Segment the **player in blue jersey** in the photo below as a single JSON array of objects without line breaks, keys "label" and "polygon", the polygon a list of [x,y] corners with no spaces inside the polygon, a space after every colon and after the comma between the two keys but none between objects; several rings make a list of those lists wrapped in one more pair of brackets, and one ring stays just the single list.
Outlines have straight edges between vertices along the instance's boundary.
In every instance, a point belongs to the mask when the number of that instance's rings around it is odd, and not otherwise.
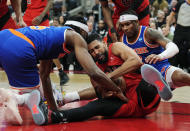
[{"label": "player in blue jersey", "polygon": [[[66,22],[64,27],[53,27],[35,26],[31,26],[15,30],[12,29],[8,29],[0,32],[0,65],[2,66],[6,73],[11,87],[16,90],[19,90],[23,95],[14,94],[13,98],[17,100],[16,102],[20,105],[26,104],[30,110],[31,110],[34,122],[38,125],[42,125],[47,123],[47,109],[45,105],[41,102],[41,96],[39,91],[40,87],[44,87],[43,88],[44,95],[47,100],[48,104],[53,111],[57,110],[56,104],[53,96],[52,89],[52,85],[50,79],[50,74],[52,67],[52,59],[57,58],[62,54],[67,53],[71,51],[75,51],[76,56],[78,60],[87,73],[93,80],[102,85],[109,90],[114,91],[114,95],[118,97],[123,101],[127,101],[127,98],[123,94],[120,88],[115,85],[110,78],[109,78],[97,67],[92,58],[88,52],[86,43],[84,39],[87,37],[88,27],[83,17],[76,16]],[[40,69],[38,72],[37,64],[37,60],[40,60]],[[9,96],[3,95],[7,98]],[[39,84],[42,83],[42,86]]]},{"label": "player in blue jersey", "polygon": [[[120,15],[119,24],[120,22],[120,27],[124,32],[124,34],[121,39],[126,45],[134,49],[138,55],[142,58],[143,63],[149,64],[156,68],[162,75],[170,86],[172,88],[174,88],[184,86],[189,86],[190,84],[190,75],[179,68],[173,66],[168,62],[168,58],[170,58],[177,54],[179,52],[178,48],[175,43],[172,42],[166,38],[160,33],[158,31],[145,26],[141,26],[139,25],[139,21],[137,16],[136,13],[131,10],[127,12],[122,12],[124,13]],[[151,75],[148,77],[152,77]],[[154,84],[158,84],[160,83],[156,83]]]}]

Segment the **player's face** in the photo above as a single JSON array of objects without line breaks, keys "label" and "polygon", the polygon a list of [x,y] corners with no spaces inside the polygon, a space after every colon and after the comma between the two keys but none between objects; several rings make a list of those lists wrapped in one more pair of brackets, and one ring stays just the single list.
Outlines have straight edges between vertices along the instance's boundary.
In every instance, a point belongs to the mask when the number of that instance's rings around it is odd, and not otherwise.
[{"label": "player's face", "polygon": [[103,64],[103,63],[107,62],[108,58],[108,52],[105,44],[104,43],[97,40],[95,40],[91,42],[88,46],[88,50],[92,57],[93,57],[94,61],[100,63],[98,64]]},{"label": "player's face", "polygon": [[135,28],[136,24],[135,25],[133,21],[123,21],[125,22],[120,22],[120,26],[122,30],[127,36],[129,38],[130,37],[137,36],[135,35],[136,31],[136,26]]}]

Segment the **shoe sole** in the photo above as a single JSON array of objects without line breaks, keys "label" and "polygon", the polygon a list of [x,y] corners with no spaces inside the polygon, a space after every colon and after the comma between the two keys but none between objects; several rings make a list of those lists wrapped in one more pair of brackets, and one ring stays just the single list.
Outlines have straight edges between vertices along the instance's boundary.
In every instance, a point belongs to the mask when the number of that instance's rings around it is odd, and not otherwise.
[{"label": "shoe sole", "polygon": [[39,106],[40,104],[41,99],[40,94],[40,92],[36,90],[32,91],[29,97],[29,98],[26,103],[32,114],[34,122],[36,122],[34,123],[38,125],[42,125],[44,124],[46,120],[45,119],[44,113],[42,111]]},{"label": "shoe sole", "polygon": [[144,80],[150,84],[154,85],[157,89],[158,93],[162,99],[166,100],[167,101],[172,98],[172,94],[171,90],[169,86],[163,78],[159,71],[158,71],[153,67],[147,64],[145,64],[141,66],[141,74]]}]

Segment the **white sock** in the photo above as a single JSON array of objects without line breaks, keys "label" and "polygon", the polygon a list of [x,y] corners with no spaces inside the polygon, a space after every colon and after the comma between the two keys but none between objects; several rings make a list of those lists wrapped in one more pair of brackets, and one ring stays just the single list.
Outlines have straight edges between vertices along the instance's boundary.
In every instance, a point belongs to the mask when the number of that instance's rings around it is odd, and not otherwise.
[{"label": "white sock", "polygon": [[22,105],[26,103],[26,101],[28,98],[30,94],[31,93],[24,93],[26,94],[18,95],[20,94],[15,94],[15,97],[18,105]]},{"label": "white sock", "polygon": [[80,100],[80,97],[77,91],[73,92],[70,92],[65,94],[64,99],[64,103],[67,103],[72,102],[78,100]]}]

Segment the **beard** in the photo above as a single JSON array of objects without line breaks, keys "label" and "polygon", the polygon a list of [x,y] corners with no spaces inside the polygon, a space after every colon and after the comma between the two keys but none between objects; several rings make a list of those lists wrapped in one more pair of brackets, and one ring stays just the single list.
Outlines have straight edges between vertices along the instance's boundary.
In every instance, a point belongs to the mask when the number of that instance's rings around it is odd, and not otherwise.
[{"label": "beard", "polygon": [[[97,59],[96,60],[98,60],[96,61],[100,64],[105,64],[108,60],[108,51],[106,49],[105,52],[103,54],[99,55]],[[105,57],[102,59],[98,59],[100,57],[103,55]]]}]

